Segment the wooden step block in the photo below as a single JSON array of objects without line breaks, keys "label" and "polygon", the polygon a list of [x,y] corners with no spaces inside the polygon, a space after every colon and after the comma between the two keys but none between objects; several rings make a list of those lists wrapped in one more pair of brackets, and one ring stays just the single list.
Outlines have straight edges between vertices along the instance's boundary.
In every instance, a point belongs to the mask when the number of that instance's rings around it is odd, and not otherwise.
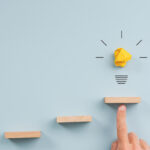
[{"label": "wooden step block", "polygon": [[104,102],[107,103],[140,103],[141,102],[141,98],[139,97],[105,97]]},{"label": "wooden step block", "polygon": [[58,117],[57,118],[57,123],[71,123],[84,122],[91,122],[92,121],[92,117],[90,116],[60,116]]},{"label": "wooden step block", "polygon": [[6,139],[10,139],[23,138],[40,138],[41,134],[41,132],[39,131],[32,131],[30,132],[5,132],[5,134],[4,134]]}]

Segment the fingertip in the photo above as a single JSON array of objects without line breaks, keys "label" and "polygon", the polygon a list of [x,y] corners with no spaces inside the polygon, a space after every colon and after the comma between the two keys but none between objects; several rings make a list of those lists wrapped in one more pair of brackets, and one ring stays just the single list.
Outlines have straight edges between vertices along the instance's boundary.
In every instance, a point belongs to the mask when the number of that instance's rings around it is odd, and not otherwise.
[{"label": "fingertip", "polygon": [[122,111],[120,112],[125,111],[126,111],[126,106],[125,105],[121,105],[118,107],[118,111]]}]

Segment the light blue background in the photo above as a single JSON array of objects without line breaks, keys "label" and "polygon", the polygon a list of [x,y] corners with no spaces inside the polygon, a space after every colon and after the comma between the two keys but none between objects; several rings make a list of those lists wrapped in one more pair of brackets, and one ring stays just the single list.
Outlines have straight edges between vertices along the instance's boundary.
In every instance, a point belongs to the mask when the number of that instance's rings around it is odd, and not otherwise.
[{"label": "light blue background", "polygon": [[[0,149],[7,150],[79,150],[106,150],[110,149],[111,144],[116,138],[116,114],[117,106],[105,105],[102,100],[106,96],[142,96],[142,103],[135,105],[129,105],[127,115],[128,129],[137,133],[138,136],[145,139],[150,145],[150,139],[149,132],[150,122],[149,118],[150,112],[150,91],[149,93],[150,85],[150,63],[149,59],[139,59],[139,56],[150,56],[150,0],[50,0],[0,0]],[[11,140],[4,139],[4,131],[28,131],[32,130],[42,130],[42,135],[41,139]],[[93,115],[93,122],[82,124],[57,125],[56,120],[57,115]],[[119,47],[123,47],[133,55],[133,59],[122,69],[114,67],[113,62],[113,51]],[[115,81],[114,74],[128,74],[129,78],[126,85],[118,85]],[[99,40],[104,40],[108,45],[106,48]],[[95,56],[104,56],[104,59],[96,59]],[[136,43],[142,38],[143,42],[136,46]],[[120,38],[120,31],[123,30],[123,39]]]}]

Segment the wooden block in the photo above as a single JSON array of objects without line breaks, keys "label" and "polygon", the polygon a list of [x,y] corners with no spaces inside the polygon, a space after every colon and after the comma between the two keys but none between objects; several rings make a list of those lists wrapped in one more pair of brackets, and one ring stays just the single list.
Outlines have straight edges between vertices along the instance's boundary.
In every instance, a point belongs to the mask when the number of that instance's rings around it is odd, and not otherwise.
[{"label": "wooden block", "polygon": [[82,122],[91,122],[92,121],[92,117],[90,116],[60,116],[58,117],[57,118],[57,123],[72,123],[75,122],[73,123]]},{"label": "wooden block", "polygon": [[32,131],[30,132],[5,132],[5,138],[8,139],[22,138],[40,138],[41,134],[41,132],[39,131]]},{"label": "wooden block", "polygon": [[140,103],[141,102],[141,98],[139,97],[105,97],[104,102],[107,103]]}]

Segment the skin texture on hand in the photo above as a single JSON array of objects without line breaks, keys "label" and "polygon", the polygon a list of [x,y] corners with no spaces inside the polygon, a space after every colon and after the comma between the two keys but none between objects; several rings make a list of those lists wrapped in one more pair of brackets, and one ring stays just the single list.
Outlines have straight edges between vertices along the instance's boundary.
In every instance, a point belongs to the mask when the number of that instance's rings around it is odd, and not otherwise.
[{"label": "skin texture on hand", "polygon": [[138,138],[136,134],[132,132],[128,134],[126,120],[126,106],[124,105],[120,105],[122,106],[119,106],[117,114],[117,135],[118,139],[114,142],[112,143],[111,150],[150,150],[150,149],[147,143],[143,140]]}]

